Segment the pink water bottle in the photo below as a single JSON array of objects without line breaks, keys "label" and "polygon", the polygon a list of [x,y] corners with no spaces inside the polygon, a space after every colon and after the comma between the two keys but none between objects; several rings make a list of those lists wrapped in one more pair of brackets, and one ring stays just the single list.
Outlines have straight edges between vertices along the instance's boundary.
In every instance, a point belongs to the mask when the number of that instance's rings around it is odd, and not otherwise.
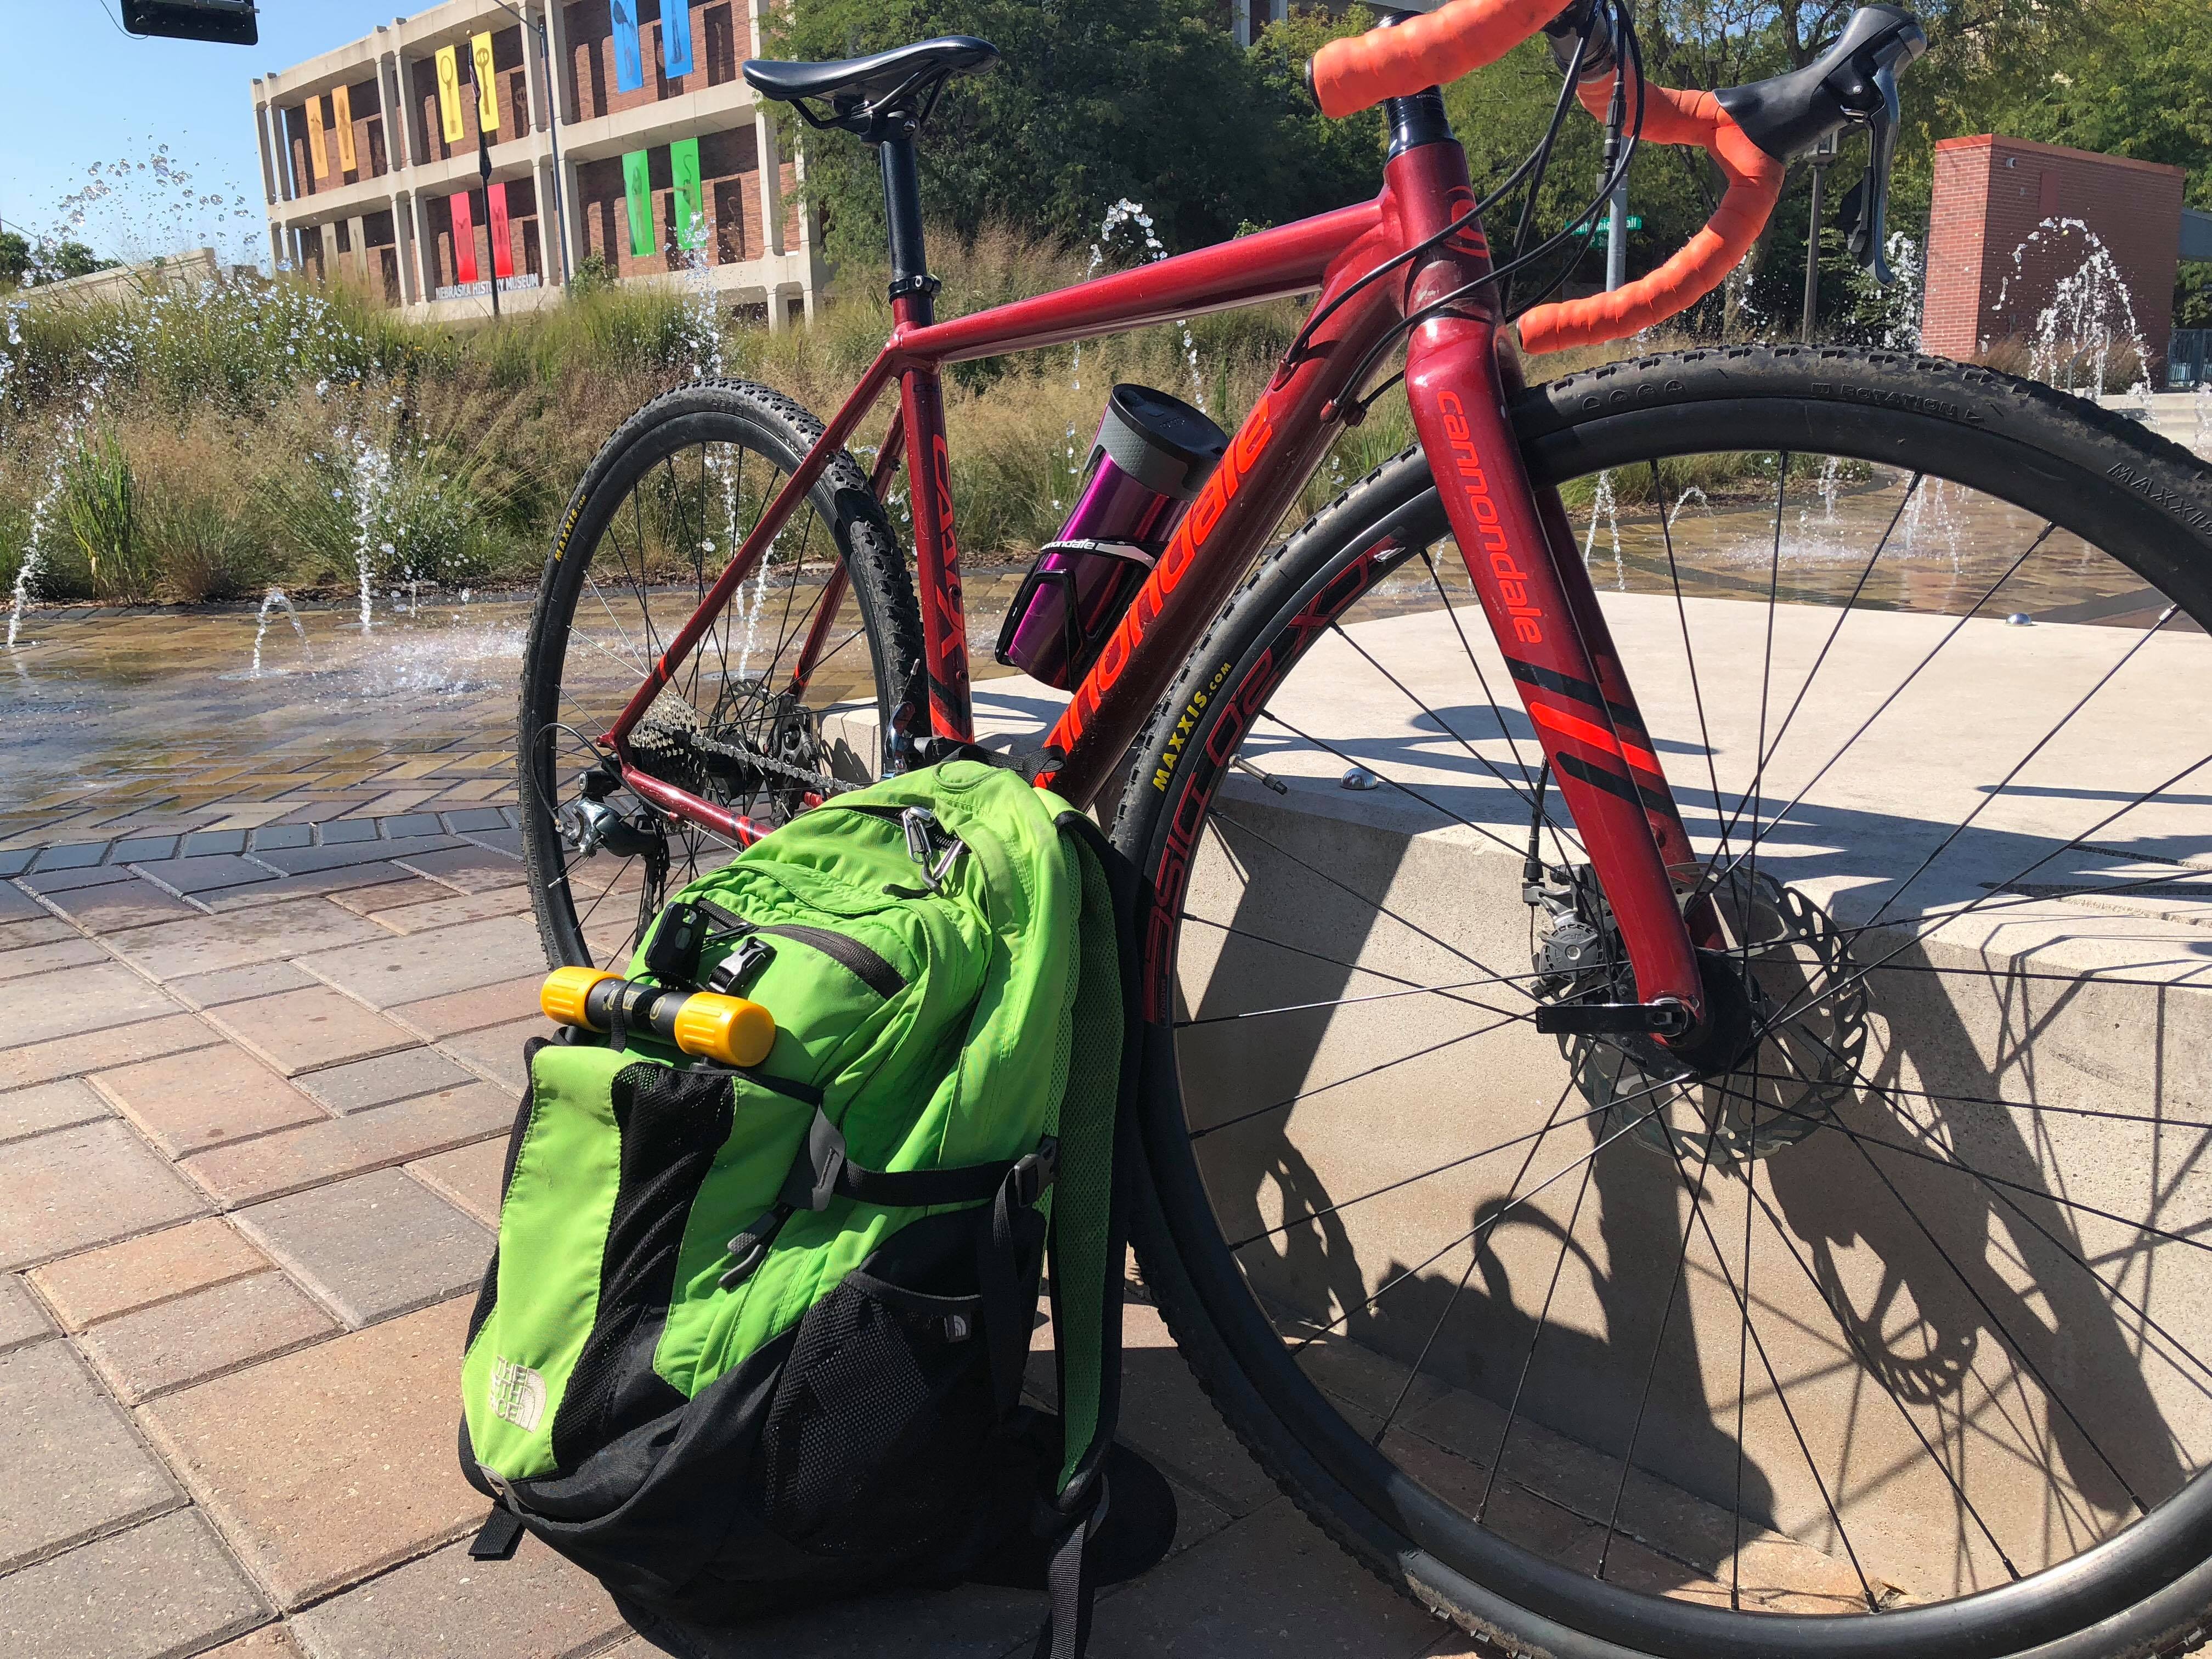
[{"label": "pink water bottle", "polygon": [[1085,675],[1171,536],[1182,514],[1206,482],[1228,447],[1228,436],[1203,412],[1167,393],[1125,383],[1113,387],[1075,507],[1054,539],[1045,546],[1013,599],[997,641],[996,659],[1058,689],[1070,689]]}]

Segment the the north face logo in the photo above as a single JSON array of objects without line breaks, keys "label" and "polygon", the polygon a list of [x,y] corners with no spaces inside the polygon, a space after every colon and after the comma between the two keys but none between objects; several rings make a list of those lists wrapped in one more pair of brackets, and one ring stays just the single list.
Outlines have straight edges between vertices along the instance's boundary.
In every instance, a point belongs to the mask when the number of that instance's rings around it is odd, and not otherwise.
[{"label": "the north face logo", "polygon": [[495,1414],[526,1431],[533,1431],[540,1420],[546,1403],[546,1388],[541,1373],[531,1368],[495,1356],[490,1381],[490,1408]]}]

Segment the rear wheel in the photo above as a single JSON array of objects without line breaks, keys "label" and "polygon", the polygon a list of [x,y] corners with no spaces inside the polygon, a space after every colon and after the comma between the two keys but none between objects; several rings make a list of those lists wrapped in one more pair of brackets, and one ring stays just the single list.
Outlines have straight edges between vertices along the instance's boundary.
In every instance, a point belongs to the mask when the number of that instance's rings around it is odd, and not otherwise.
[{"label": "rear wheel", "polygon": [[[734,854],[735,846],[638,798],[623,786],[604,736],[823,430],[802,406],[766,387],[737,381],[681,387],[647,404],[607,441],[580,481],[545,569],[526,650],[517,741],[522,841],[541,933],[551,964],[621,965],[670,890]],[[641,770],[766,827],[881,769],[897,769],[919,702],[922,635],[912,584],[897,542],[859,465],[842,453],[831,463],[629,736],[630,757]],[[841,756],[841,708],[866,709],[852,729],[882,754]]]},{"label": "rear wheel", "polygon": [[1618,937],[1471,592],[1421,457],[1401,456],[1336,502],[1264,563],[1203,641],[1138,750],[1115,833],[1152,882],[1146,987],[1158,1080],[1143,1108],[1152,1187],[1135,1227],[1146,1284],[1224,1415],[1283,1486],[1353,1554],[1430,1606],[1519,1654],[1611,1659],[1899,1655],[2106,1659],[2177,1650],[2211,1605],[2212,1170],[2212,478],[2184,453],[2089,406],[1988,372],[1887,355],[1769,349],[1682,354],[1606,368],[1531,390],[1514,412],[1531,471],[1560,485],[1723,924],[1711,965],[1746,1005],[1759,1039],[1729,1073],[1685,1078],[1633,1043],[1537,1034],[1540,1004],[1627,995]]}]

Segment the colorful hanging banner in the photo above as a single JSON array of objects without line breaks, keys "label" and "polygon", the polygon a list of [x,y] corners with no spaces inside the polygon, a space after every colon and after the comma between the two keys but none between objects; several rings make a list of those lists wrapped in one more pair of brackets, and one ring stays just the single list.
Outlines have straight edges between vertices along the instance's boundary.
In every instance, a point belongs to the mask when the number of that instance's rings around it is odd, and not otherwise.
[{"label": "colorful hanging banner", "polygon": [[626,153],[623,158],[631,252],[635,258],[648,258],[655,252],[657,246],[653,221],[648,151],[641,150]]},{"label": "colorful hanging banner", "polygon": [[435,57],[442,136],[447,145],[457,145],[464,142],[465,132],[457,47],[450,46],[439,49]]},{"label": "colorful hanging banner", "polygon": [[473,283],[479,280],[471,193],[464,190],[450,197],[455,276],[456,283],[463,285]]},{"label": "colorful hanging banner", "polygon": [[677,246],[688,251],[704,246],[706,240],[698,140],[691,138],[672,143],[671,152],[674,198],[673,218]]},{"label": "colorful hanging banner", "polygon": [[499,279],[513,278],[514,270],[506,182],[497,182],[487,186],[487,217],[494,274]]},{"label": "colorful hanging banner", "polygon": [[355,172],[358,170],[354,128],[349,87],[341,85],[332,89],[331,99],[338,165],[343,172]]},{"label": "colorful hanging banner", "polygon": [[661,0],[661,20],[660,29],[664,69],[667,78],[673,79],[690,75],[693,70],[692,41],[689,0]]},{"label": "colorful hanging banner", "polygon": [[475,82],[477,95],[477,115],[480,131],[495,134],[501,130],[492,35],[489,33],[481,33],[472,37],[471,44]]},{"label": "colorful hanging banner", "polygon": [[307,100],[304,108],[308,137],[308,146],[313,176],[318,182],[330,178],[329,157],[322,111],[322,100],[319,94]]},{"label": "colorful hanging banner", "polygon": [[617,93],[640,91],[645,84],[637,12],[638,0],[611,0],[612,31],[616,60]]}]

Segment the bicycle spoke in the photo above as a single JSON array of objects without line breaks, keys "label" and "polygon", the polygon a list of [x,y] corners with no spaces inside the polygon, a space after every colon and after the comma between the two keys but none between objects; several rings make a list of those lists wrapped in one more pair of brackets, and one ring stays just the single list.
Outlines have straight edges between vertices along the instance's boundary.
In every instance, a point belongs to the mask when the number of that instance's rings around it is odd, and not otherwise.
[{"label": "bicycle spoke", "polygon": [[1758,735],[1753,749],[1754,771],[1748,788],[1739,801],[1739,813],[1747,799],[1752,817],[1747,848],[1750,880],[1755,884],[1758,872],[1758,849],[1762,838],[1760,829],[1763,775],[1772,661],[1773,637],[1776,617],[1783,522],[1790,453],[1778,452],[1775,525],[1770,562],[1770,577],[1766,601],[1759,698]]},{"label": "bicycle spoke", "polygon": [[[1723,799],[1717,777],[1717,758],[1711,735],[1690,631],[1671,529],[1672,518],[1666,510],[1664,491],[1661,485],[1658,463],[1655,459],[1650,464],[1654,499],[1660,503],[1660,526],[1678,622],[1682,639],[1701,747],[1709,779],[1712,812],[1718,823]],[[1729,824],[1722,825],[1719,838],[1720,856],[1725,856],[1729,844]]]},{"label": "bicycle spoke", "polygon": [[[1523,975],[1496,975],[1441,986],[1411,986],[1396,990],[1305,1002],[1175,1021],[1172,1027],[1176,1030],[1286,1014],[1352,1006],[1418,995],[1445,995],[1461,990],[1537,979],[1542,976],[1534,973]],[[1373,970],[1354,969],[1365,974]],[[1252,939],[1257,935],[1239,934]]]},{"label": "bicycle spoke", "polygon": [[1410,786],[1402,783],[1355,759],[1323,740],[1307,734],[1269,708],[1261,710],[1262,717],[1276,722],[1301,740],[1328,753],[1349,766],[1356,766],[1375,776],[1381,782],[1430,807],[1443,817],[1488,839],[1519,858],[1525,850],[1487,827],[1457,814]]}]

